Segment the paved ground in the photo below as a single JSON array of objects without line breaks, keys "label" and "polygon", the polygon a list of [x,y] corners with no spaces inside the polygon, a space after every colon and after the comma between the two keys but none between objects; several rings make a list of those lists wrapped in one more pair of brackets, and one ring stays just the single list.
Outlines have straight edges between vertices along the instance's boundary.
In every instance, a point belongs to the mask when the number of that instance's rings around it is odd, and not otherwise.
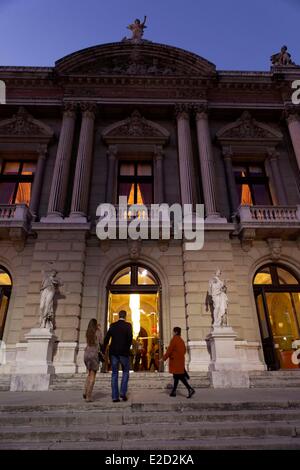
[{"label": "paved ground", "polygon": [[[295,388],[291,389],[273,389],[197,389],[196,394],[189,400],[187,400],[185,390],[182,389],[178,390],[177,397],[172,398],[168,396],[169,391],[159,390],[133,390],[128,393],[129,403],[171,403],[185,401],[216,403],[229,402],[258,402],[263,401],[278,402],[295,401],[300,401],[300,389]],[[18,406],[23,405],[27,406],[44,405],[59,405],[60,407],[65,404],[83,403],[82,394],[82,390],[76,391],[61,391],[39,392],[0,392],[0,409],[6,406]],[[120,403],[112,403],[110,395],[97,387],[94,392],[94,405],[101,404],[110,404],[114,407],[120,406]]]}]

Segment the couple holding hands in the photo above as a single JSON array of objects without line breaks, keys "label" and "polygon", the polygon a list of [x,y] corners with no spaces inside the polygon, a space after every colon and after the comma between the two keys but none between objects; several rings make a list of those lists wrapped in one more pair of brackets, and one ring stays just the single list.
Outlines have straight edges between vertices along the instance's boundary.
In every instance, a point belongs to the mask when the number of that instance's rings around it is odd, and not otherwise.
[{"label": "couple holding hands", "polygon": [[[119,311],[119,320],[111,324],[102,346],[102,336],[99,324],[96,319],[91,319],[88,325],[86,336],[87,344],[84,354],[84,361],[88,371],[83,398],[88,402],[92,402],[92,393],[96,376],[100,363],[99,355],[104,354],[109,344],[109,353],[112,371],[111,385],[112,389],[112,402],[127,401],[127,393],[129,377],[130,361],[130,349],[132,342],[132,327],[130,323],[126,321],[126,310]],[[168,348],[161,361],[169,360],[169,372],[173,374],[174,383],[170,397],[176,396],[176,390],[180,380],[188,390],[188,399],[196,392],[189,384],[187,380],[188,375],[185,369],[185,359],[186,347],[184,342],[181,337],[181,328],[174,326],[173,333],[173,337]],[[120,363],[123,371],[121,385],[119,390],[118,377],[119,367]]]}]

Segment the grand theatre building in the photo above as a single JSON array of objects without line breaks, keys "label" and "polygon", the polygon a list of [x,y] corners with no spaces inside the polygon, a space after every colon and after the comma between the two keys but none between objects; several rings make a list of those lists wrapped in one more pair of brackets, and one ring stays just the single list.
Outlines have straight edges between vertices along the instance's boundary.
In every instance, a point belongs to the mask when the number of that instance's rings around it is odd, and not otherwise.
[{"label": "grand theatre building", "polygon": [[[54,269],[61,284],[55,297],[55,343],[51,360],[55,374],[85,372],[83,357],[87,324],[91,318],[97,318],[104,332],[120,310],[125,309],[133,326],[135,340],[142,338],[149,363],[152,344],[159,344],[162,351],[169,344],[173,326],[180,326],[188,348],[187,363],[189,371],[208,371],[211,358],[206,344],[211,328],[211,311],[206,305],[208,282],[219,267],[226,282],[228,299],[228,322],[233,330],[236,356],[243,371],[258,371],[297,368],[291,358],[300,337],[300,108],[292,103],[292,82],[300,78],[300,68],[292,63],[274,63],[268,71],[221,71],[211,62],[193,53],[174,47],[144,40],[124,40],[78,51],[58,60],[53,67],[0,67],[0,79],[6,83],[6,104],[0,105],[0,338],[6,349],[6,359],[0,367],[0,374],[13,374],[26,355],[29,332],[39,324],[41,285],[44,274]],[[201,250],[185,250],[184,239],[120,239],[100,241],[96,234],[97,208],[102,202],[117,205],[119,196],[126,196],[129,203],[148,205],[155,203],[205,204],[204,245]]]}]

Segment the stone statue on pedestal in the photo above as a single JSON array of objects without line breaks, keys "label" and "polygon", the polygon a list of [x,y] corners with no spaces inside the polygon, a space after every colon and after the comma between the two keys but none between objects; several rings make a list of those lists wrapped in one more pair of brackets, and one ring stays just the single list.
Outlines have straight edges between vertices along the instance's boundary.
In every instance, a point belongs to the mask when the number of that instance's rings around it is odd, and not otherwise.
[{"label": "stone statue on pedestal", "polygon": [[228,326],[227,314],[228,304],[227,289],[225,281],[221,280],[221,270],[217,269],[216,273],[209,282],[209,286],[206,299],[206,311],[210,307],[212,314],[214,327],[221,327]]},{"label": "stone statue on pedestal", "polygon": [[138,41],[140,41],[141,40],[144,33],[144,29],[146,28],[145,24],[146,20],[146,16],[144,16],[144,20],[141,24],[141,22],[139,19],[135,19],[134,23],[133,23],[126,27],[131,30],[132,34],[132,36],[131,40]]},{"label": "stone statue on pedestal", "polygon": [[54,325],[54,298],[56,293],[58,289],[62,284],[57,277],[57,270],[51,270],[50,274],[46,275],[44,270],[43,273],[43,280],[42,285],[40,291],[40,315],[39,324],[40,328],[44,328],[53,329]]},{"label": "stone statue on pedestal", "polygon": [[292,66],[296,64],[291,60],[291,54],[287,52],[287,46],[283,46],[280,52],[272,55],[271,58],[272,65],[279,66]]}]

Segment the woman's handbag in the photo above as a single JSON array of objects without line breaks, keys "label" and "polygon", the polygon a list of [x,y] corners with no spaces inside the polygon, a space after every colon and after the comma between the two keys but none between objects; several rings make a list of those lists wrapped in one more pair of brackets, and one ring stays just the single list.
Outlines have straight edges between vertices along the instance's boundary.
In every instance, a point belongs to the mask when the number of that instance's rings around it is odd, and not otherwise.
[{"label": "woman's handbag", "polygon": [[190,378],[190,377],[187,371],[186,370],[185,368],[184,370],[184,376],[188,381]]}]

